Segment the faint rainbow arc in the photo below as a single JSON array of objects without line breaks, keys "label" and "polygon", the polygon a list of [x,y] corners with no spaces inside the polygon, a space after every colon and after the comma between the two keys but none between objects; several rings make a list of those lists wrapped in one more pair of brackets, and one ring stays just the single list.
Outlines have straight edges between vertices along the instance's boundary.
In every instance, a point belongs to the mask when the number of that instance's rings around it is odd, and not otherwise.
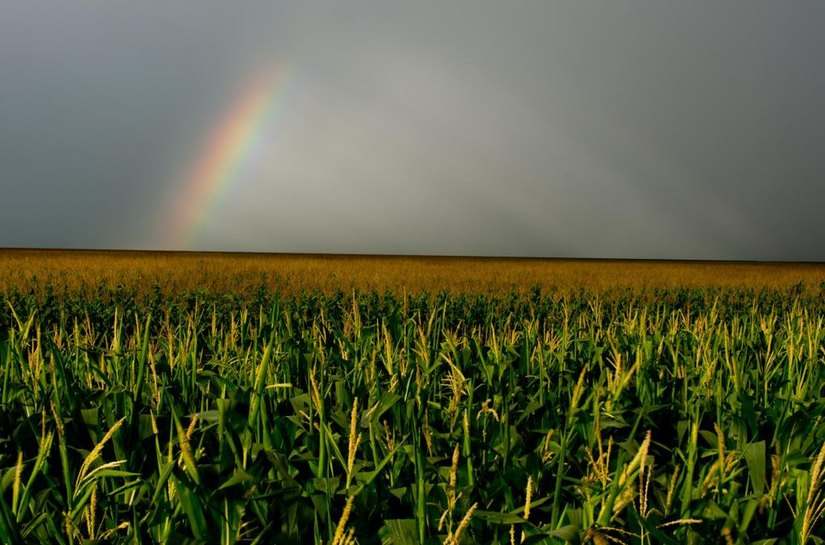
[{"label": "faint rainbow arc", "polygon": [[188,169],[183,189],[176,201],[171,232],[175,249],[188,249],[198,231],[227,190],[241,179],[242,172],[251,159],[264,128],[270,124],[274,115],[278,113],[292,78],[292,69],[287,65],[273,75],[255,77],[210,132],[203,144],[197,158]]}]

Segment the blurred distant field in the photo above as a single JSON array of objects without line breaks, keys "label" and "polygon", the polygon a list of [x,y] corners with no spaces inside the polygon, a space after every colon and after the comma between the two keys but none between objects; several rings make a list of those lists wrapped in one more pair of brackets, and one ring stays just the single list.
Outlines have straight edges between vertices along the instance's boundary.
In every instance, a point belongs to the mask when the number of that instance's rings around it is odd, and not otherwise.
[{"label": "blurred distant field", "polygon": [[286,295],[314,292],[324,293],[362,291],[418,294],[445,291],[462,294],[525,293],[540,287],[542,293],[559,295],[580,290],[598,293],[625,291],[643,292],[675,288],[698,289],[713,287],[726,289],[820,291],[825,284],[825,264],[604,260],[316,255],[54,250],[7,250],[0,250],[0,293],[15,290],[37,294],[48,285],[57,293],[91,293],[96,288],[120,287],[129,291],[160,290],[160,295],[185,292],[244,295],[263,288]]}]

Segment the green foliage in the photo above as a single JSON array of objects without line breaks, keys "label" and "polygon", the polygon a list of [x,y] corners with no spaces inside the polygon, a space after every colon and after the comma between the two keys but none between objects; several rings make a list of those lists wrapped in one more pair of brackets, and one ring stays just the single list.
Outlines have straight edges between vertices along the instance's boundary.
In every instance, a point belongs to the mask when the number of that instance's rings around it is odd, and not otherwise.
[{"label": "green foliage", "polygon": [[195,294],[140,299],[117,289],[83,301],[51,295],[37,300],[18,293],[6,294],[0,343],[0,540],[4,543],[353,543],[630,543],[818,543],[823,511],[825,339],[820,298],[775,296],[769,293],[681,290],[646,295],[546,297],[536,290],[526,295],[437,295],[398,297],[390,293],[308,294],[287,298],[259,289],[254,303]]}]

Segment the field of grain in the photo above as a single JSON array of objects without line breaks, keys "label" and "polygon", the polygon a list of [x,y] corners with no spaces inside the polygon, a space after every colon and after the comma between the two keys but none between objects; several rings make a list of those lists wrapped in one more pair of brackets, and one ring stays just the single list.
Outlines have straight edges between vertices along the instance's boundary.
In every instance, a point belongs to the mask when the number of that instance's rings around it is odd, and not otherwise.
[{"label": "field of grain", "polygon": [[822,265],[789,265],[440,259],[10,251],[2,254],[0,339],[0,543],[105,543],[528,544],[823,543],[825,506],[825,304]]},{"label": "field of grain", "polygon": [[524,293],[538,287],[545,293],[561,294],[582,290],[598,292],[621,290],[686,289],[705,288],[786,290],[796,287],[819,290],[825,285],[825,264],[714,262],[592,260],[369,256],[349,256],[102,251],[28,250],[0,250],[0,293],[13,289],[38,291],[49,285],[61,292],[93,291],[100,284],[132,290],[144,290],[156,285],[164,295],[197,291],[209,293],[249,293],[261,287],[288,295],[309,291],[349,293],[353,290],[415,294],[444,292],[482,294],[509,292]]}]

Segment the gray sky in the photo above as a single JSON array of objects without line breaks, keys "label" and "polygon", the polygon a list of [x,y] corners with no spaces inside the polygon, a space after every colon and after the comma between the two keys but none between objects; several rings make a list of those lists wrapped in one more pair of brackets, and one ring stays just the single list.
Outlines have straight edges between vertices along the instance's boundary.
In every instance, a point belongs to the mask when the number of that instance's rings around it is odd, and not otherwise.
[{"label": "gray sky", "polygon": [[[0,247],[53,247],[568,257],[781,260],[825,261],[825,2],[817,1],[603,1],[229,2],[210,1],[130,2],[88,1],[51,3],[9,0],[0,4]],[[193,170],[209,156],[209,144],[247,89],[254,73],[280,74],[284,84],[267,117],[255,128],[254,143],[208,208],[187,224],[185,238],[178,231]]]}]

